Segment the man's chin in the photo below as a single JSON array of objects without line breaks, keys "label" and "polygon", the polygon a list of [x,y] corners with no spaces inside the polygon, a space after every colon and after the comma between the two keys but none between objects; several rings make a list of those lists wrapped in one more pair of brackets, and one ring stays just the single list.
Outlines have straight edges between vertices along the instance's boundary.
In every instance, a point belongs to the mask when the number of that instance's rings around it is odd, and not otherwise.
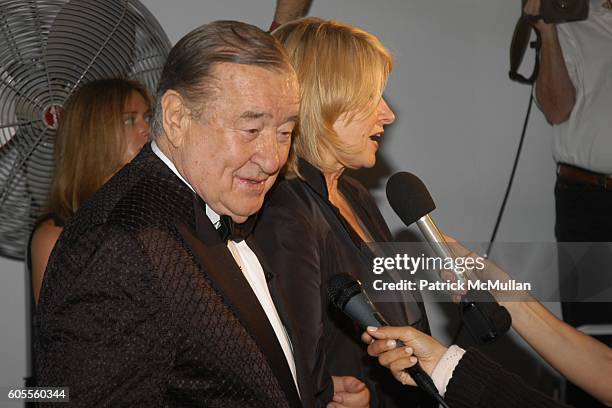
[{"label": "man's chin", "polygon": [[240,224],[245,223],[248,218],[248,216],[234,215],[229,215],[234,222]]},{"label": "man's chin", "polygon": [[235,211],[230,210],[227,215],[230,216],[235,223],[242,223],[246,222],[249,217],[257,213],[261,208],[263,203],[263,199],[262,202],[247,208],[236,209]]}]

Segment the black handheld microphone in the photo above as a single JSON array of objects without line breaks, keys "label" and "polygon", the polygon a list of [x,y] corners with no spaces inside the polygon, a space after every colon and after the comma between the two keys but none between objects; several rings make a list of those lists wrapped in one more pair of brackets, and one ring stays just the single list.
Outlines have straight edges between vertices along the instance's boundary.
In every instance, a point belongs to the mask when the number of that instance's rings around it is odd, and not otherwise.
[{"label": "black handheld microphone", "polygon": [[[455,259],[455,255],[447,243],[429,214],[436,208],[433,200],[424,183],[415,175],[407,172],[401,172],[393,175],[388,181],[386,187],[387,198],[392,208],[407,226],[416,223],[418,227],[436,255],[444,259],[449,258]],[[472,336],[481,343],[488,343],[500,337],[508,331],[511,325],[511,317],[507,310],[496,302],[489,292],[478,291],[477,297],[486,301],[473,302],[469,300],[470,294],[477,295],[472,291],[468,291],[467,295],[462,297],[461,302],[463,320]],[[465,282],[465,277],[453,271],[458,280]]]},{"label": "black handheld microphone", "polygon": [[[336,274],[329,279],[328,284],[328,297],[331,303],[358,324],[364,330],[369,326],[375,327],[386,326],[390,325],[383,316],[377,310],[361,286],[359,282],[349,275],[345,274]],[[433,381],[418,363],[404,370],[408,373],[418,386],[431,396],[435,398],[441,405],[446,406],[446,404],[440,395]],[[403,347],[404,343],[400,340],[396,340],[397,347]]]}]

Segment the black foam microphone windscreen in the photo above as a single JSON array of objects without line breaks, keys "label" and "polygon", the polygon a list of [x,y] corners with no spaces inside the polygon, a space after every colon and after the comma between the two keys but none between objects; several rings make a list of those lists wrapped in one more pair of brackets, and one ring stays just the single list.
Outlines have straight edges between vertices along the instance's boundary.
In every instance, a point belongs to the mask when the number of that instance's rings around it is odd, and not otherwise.
[{"label": "black foam microphone windscreen", "polygon": [[388,200],[392,208],[406,225],[411,225],[424,216],[432,212],[436,207],[430,194],[423,182],[418,177],[411,173],[405,172],[400,172],[391,176],[386,185],[386,192]]}]

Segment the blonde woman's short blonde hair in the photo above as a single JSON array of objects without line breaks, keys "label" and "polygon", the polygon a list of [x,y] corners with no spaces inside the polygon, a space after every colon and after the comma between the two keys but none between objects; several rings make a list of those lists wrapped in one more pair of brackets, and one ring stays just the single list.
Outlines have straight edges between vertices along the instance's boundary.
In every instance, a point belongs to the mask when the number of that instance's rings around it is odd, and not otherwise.
[{"label": "blonde woman's short blonde hair", "polygon": [[393,59],[389,52],[375,36],[361,29],[340,22],[309,17],[285,24],[272,33],[285,47],[296,72],[300,86],[300,119],[295,131],[291,155],[286,168],[286,175],[290,178],[298,175],[296,155],[306,160],[323,171],[330,169],[330,158],[339,161],[339,153],[348,153],[348,146],[340,139],[332,127],[341,114],[348,113],[347,121],[354,119],[357,115],[368,114],[377,107],[393,65]]}]

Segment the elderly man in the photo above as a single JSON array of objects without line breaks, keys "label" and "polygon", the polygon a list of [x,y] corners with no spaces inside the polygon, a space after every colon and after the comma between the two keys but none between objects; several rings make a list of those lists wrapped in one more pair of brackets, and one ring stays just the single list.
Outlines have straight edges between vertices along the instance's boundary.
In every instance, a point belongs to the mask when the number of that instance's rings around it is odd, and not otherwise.
[{"label": "elderly man", "polygon": [[[36,366],[40,386],[70,386],[70,401],[76,406],[131,406],[299,407],[321,405],[310,392],[307,373],[295,374],[300,367],[299,342],[282,307],[282,295],[274,292],[273,277],[266,276],[257,256],[243,238],[288,155],[299,106],[297,79],[281,46],[268,34],[248,24],[226,21],[207,24],[189,33],[172,48],[159,81],[153,143],[118,173],[85,205],[63,232],[48,264],[37,317]],[[368,391],[353,377],[334,378],[335,400],[344,400],[348,406],[368,405]],[[329,392],[318,399],[332,400],[331,378]]]}]

